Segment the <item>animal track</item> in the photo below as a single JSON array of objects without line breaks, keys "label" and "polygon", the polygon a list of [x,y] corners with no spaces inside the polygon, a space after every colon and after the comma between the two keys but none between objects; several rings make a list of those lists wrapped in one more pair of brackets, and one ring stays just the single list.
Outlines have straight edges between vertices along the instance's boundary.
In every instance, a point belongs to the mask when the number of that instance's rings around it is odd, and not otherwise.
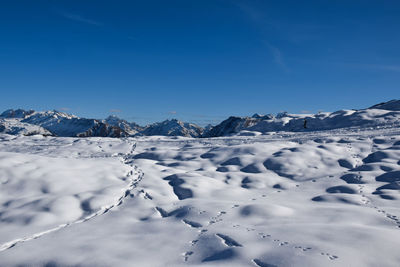
[{"label": "animal track", "polygon": [[[269,238],[267,239],[278,244],[278,246],[289,246],[290,244],[290,242],[286,241],[281,241],[280,239],[276,238],[271,238],[273,237],[269,234],[266,234],[262,232],[259,232],[258,235],[259,236],[264,239]],[[313,248],[308,246],[301,246],[297,245],[292,247],[294,249],[298,249],[302,251],[302,252],[306,252],[312,250],[313,250]],[[340,257],[337,256],[326,252],[320,252],[321,255],[325,255],[329,257],[329,259],[334,260]]]},{"label": "animal track", "polygon": [[[223,240],[226,245],[229,246],[241,246],[240,244],[228,236],[221,234],[216,234],[216,236]],[[212,216],[209,221],[207,225],[208,226],[210,226],[217,223],[222,221],[222,216],[226,214],[226,211],[219,211],[216,216]],[[191,247],[195,247],[200,239],[204,234],[208,232],[208,229],[204,228],[205,229],[201,229],[195,239],[194,239],[189,242]],[[183,252],[185,262],[189,260],[190,257],[194,252],[191,250],[184,253]],[[183,220],[183,222],[195,228],[202,228],[203,226],[198,223],[194,223],[199,227],[192,226],[193,222],[185,220]],[[205,212],[206,211],[200,211],[199,214],[201,214]]]}]

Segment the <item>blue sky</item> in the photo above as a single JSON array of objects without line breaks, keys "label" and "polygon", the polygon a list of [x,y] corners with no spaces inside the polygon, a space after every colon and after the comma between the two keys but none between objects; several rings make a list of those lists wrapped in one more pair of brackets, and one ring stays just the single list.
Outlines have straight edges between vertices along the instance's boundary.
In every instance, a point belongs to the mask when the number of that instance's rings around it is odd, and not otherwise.
[{"label": "blue sky", "polygon": [[0,11],[0,110],[11,108],[29,108],[39,110],[56,109],[87,117],[103,118],[111,114],[143,124],[173,117],[202,124],[219,122],[230,115],[251,115],[255,113],[334,111],[345,108],[363,108],[382,101],[399,98],[400,70],[400,1],[377,1],[359,0],[330,1],[203,0],[89,1],[20,1],[3,1]]}]

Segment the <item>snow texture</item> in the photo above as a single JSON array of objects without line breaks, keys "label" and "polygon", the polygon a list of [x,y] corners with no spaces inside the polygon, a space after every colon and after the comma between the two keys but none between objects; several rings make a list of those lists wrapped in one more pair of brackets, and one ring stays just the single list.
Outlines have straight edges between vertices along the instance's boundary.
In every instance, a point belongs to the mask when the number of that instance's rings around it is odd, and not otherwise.
[{"label": "snow texture", "polygon": [[63,138],[57,137],[0,135],[0,266],[284,266],[380,266],[399,267],[400,225],[400,132],[399,127],[373,128],[353,128],[312,132],[287,132],[260,134],[213,138],[164,137],[157,136],[130,138]]}]

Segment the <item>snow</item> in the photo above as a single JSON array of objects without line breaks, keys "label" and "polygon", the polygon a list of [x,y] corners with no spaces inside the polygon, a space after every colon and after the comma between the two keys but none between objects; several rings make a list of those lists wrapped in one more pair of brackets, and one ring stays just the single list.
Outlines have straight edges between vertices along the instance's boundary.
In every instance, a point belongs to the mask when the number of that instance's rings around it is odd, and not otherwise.
[{"label": "snow", "polygon": [[239,136],[202,139],[196,138],[155,136],[131,138],[73,138],[0,135],[0,266],[7,266],[223,266],[397,266],[400,261],[398,250],[400,243],[400,131],[398,127],[376,128],[353,128],[313,132],[284,132],[264,134],[248,131]]}]

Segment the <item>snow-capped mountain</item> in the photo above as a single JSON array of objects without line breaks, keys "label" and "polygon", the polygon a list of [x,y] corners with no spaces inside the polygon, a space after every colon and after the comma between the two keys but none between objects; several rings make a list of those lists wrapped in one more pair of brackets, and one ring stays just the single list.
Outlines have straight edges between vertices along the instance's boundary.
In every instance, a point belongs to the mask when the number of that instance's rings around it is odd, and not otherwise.
[{"label": "snow-capped mountain", "polygon": [[382,109],[396,111],[400,111],[400,100],[390,100],[390,101],[377,104],[369,108],[370,109]]},{"label": "snow-capped mountain", "polygon": [[26,111],[27,110],[20,109],[12,110],[14,109],[9,109],[5,111],[0,115],[1,118],[18,118],[22,119],[25,118],[30,115],[34,113],[36,111],[32,110]]},{"label": "snow-capped mountain", "polygon": [[107,124],[95,119],[80,118],[66,113],[55,111],[49,111],[41,112],[18,110],[8,110],[0,115],[3,118],[14,119],[15,122],[24,123],[25,126],[34,125],[42,127],[55,136],[72,137],[87,137],[91,136],[110,137],[118,137],[127,136],[127,133],[118,127]]},{"label": "snow-capped mountain", "polygon": [[257,123],[262,120],[260,118],[242,117],[237,117],[231,116],[216,126],[210,129],[209,131],[204,133],[203,137],[213,137],[224,136],[240,132],[240,131],[248,128],[252,126],[257,124]]},{"label": "snow-capped mountain", "polygon": [[42,127],[22,122],[18,120],[14,119],[0,118],[0,133],[2,133],[14,135],[24,135],[26,136],[39,134],[38,135],[50,136],[53,135],[52,133]]},{"label": "snow-capped mountain", "polygon": [[366,109],[356,110],[341,110],[334,112],[322,112],[315,114],[290,114],[286,112],[281,112],[275,116],[270,114],[266,115],[256,114],[250,117],[230,117],[214,127],[210,126],[203,128],[195,124],[180,121],[176,119],[167,120],[142,127],[133,122],[129,122],[114,116],[110,116],[103,120],[82,118],[66,113],[55,111],[38,112],[31,110],[27,111],[21,109],[4,111],[0,116],[0,132],[12,134],[20,134],[29,135],[37,133],[39,134],[69,137],[88,137],[95,136],[104,137],[147,136],[159,135],[164,136],[205,137],[215,137],[233,135],[245,131],[251,131],[255,133],[263,133],[281,131],[289,131],[293,132],[327,130],[351,127],[400,126],[400,100],[392,100],[387,102],[381,103]]},{"label": "snow-capped mountain", "polygon": [[[35,133],[47,135],[52,135],[66,137],[91,137],[95,136],[104,137],[118,137],[142,135],[158,135],[173,136],[200,137],[204,131],[203,128],[191,123],[187,123],[174,119],[152,124],[145,127],[142,127],[135,123],[121,119],[116,116],[110,116],[103,120],[82,118],[62,112],[56,111],[50,111],[36,112],[32,110],[28,111],[20,109],[14,110],[10,109],[2,113],[0,117],[3,121],[7,120],[7,125],[0,122],[0,132],[11,134],[19,134],[30,135]],[[9,125],[15,125],[14,129]]]},{"label": "snow-capped mountain", "polygon": [[231,117],[214,127],[203,135],[205,137],[214,137],[232,135],[244,130],[249,131],[257,131],[261,133],[279,131],[291,131],[295,132],[304,131],[309,131],[326,130],[350,127],[370,127],[386,125],[400,125],[400,100],[393,100],[388,102],[379,104],[367,109],[359,110],[342,110],[334,112],[326,112],[315,114],[289,114],[285,112],[277,114],[276,116],[255,114],[251,117]]},{"label": "snow-capped mountain", "polygon": [[111,115],[102,121],[102,122],[112,126],[118,127],[128,134],[129,135],[135,135],[141,132],[144,128],[133,122],[129,122],[118,117],[114,115]]},{"label": "snow-capped mountain", "polygon": [[156,123],[146,126],[142,132],[140,132],[144,135],[149,136],[155,135],[174,136],[196,137],[200,137],[203,133],[204,129],[201,127],[191,123],[187,123],[174,119],[170,120],[166,120],[162,122]]}]

